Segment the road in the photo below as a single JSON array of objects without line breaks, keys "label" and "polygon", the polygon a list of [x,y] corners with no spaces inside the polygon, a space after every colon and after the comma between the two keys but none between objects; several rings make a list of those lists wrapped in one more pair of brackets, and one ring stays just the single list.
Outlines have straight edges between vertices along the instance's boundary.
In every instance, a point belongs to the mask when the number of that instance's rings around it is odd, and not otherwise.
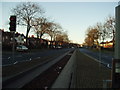
[{"label": "road", "polygon": [[115,56],[113,54],[109,54],[101,52],[101,54],[99,50],[99,52],[94,52],[85,48],[80,48],[80,51],[94,58],[99,61],[104,65],[105,65],[110,68],[112,67],[112,58]]},{"label": "road", "polygon": [[[70,48],[69,50],[65,49],[67,50],[66,53],[64,53],[56,58],[56,59],[53,60],[48,62],[41,65],[36,66],[38,67],[33,67],[33,68],[25,72],[19,73],[18,75],[11,78],[7,80],[4,80],[3,84],[3,88],[20,88],[27,84],[28,83],[32,80],[37,77],[41,74],[47,70],[49,71],[48,68],[49,68],[53,65],[60,61],[64,56],[69,55],[69,54],[71,50]],[[53,71],[56,69],[52,68],[55,69],[51,71]],[[63,49],[59,50],[62,51],[62,50]],[[64,48],[63,52],[65,50]],[[56,67],[58,67],[57,65]],[[56,71],[55,72],[56,74]],[[46,79],[47,81],[47,78]]]},{"label": "road", "polygon": [[3,50],[2,55],[2,65],[5,66],[13,64],[20,62],[22,62],[31,60],[39,58],[43,58],[44,57],[53,55],[60,54],[67,52],[67,51],[71,49],[50,49],[48,50],[35,51],[21,52],[15,52],[14,54],[14,58],[13,60],[13,56],[12,52],[4,52]]}]

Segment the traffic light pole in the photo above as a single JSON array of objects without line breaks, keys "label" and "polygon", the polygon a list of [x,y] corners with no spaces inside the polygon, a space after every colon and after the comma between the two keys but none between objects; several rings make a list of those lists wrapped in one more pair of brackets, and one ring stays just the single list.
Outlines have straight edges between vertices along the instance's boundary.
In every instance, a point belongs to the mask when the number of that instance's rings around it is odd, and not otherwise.
[{"label": "traffic light pole", "polygon": [[119,5],[115,8],[116,10],[116,18],[115,16],[116,20],[116,23],[115,28],[116,26],[115,40],[115,55],[114,58],[116,59],[113,59],[112,73],[112,88],[117,88],[118,89],[119,88],[120,90],[120,5]]},{"label": "traffic light pole", "polygon": [[11,16],[10,16],[9,20],[10,18],[10,23],[9,23],[10,25],[9,29],[11,32],[12,34],[13,32],[13,45],[12,49],[13,53],[12,52],[13,56],[12,54],[13,58],[14,65],[15,63],[15,56],[14,58],[15,50],[15,37],[16,25],[16,17],[17,16],[13,15]]},{"label": "traffic light pole", "polygon": [[12,52],[13,59],[14,64],[15,62],[15,55],[14,57],[15,51],[15,32],[13,30],[12,34],[13,32],[13,45],[12,49],[13,53]]}]

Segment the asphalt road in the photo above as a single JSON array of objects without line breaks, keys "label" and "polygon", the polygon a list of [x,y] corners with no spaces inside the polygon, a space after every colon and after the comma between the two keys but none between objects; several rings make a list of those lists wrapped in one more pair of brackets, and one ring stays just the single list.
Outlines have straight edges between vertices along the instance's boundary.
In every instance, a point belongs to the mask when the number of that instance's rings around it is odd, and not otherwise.
[{"label": "asphalt road", "polygon": [[102,51],[101,54],[99,50],[99,52],[94,52],[85,48],[80,48],[80,51],[94,58],[99,61],[104,65],[105,65],[110,68],[112,67],[112,58],[114,58],[114,55],[112,54],[103,53]]},{"label": "asphalt road", "polygon": [[2,65],[5,66],[13,64],[20,62],[28,61],[31,60],[39,58],[43,58],[44,57],[58,54],[62,54],[68,51],[69,50],[71,49],[49,49],[51,50],[47,50],[35,51],[21,52],[15,52],[14,54],[14,58],[13,60],[13,56],[12,52],[4,52],[3,50],[2,55]]},{"label": "asphalt road", "polygon": [[[53,60],[49,62],[45,63],[41,65],[38,65],[36,69],[36,67],[34,67],[31,69],[25,72],[24,71],[18,74],[16,75],[18,76],[13,75],[13,76],[10,80],[9,78],[6,82],[3,78],[4,81],[3,84],[3,89],[6,88],[20,88],[27,84],[28,83],[32,80],[36,78],[38,78],[38,76],[44,72],[46,75],[45,71],[48,70],[49,72],[48,68],[49,68],[58,62],[62,60],[60,59],[63,59],[64,56],[68,55],[71,50],[69,49],[70,50],[66,49],[67,50],[64,49],[59,50],[59,51],[57,49],[58,52],[61,51],[62,52],[62,50],[64,51],[65,50],[66,52],[67,53],[62,53],[62,55],[59,56]],[[45,79],[45,81],[49,80],[49,75],[48,77],[47,75],[48,78]],[[55,74],[56,74],[56,70],[53,68],[52,72],[54,70],[55,70]],[[57,63],[58,66],[56,66],[58,69],[59,66]],[[44,79],[43,77],[42,79]],[[34,87],[34,84],[33,85]]]}]

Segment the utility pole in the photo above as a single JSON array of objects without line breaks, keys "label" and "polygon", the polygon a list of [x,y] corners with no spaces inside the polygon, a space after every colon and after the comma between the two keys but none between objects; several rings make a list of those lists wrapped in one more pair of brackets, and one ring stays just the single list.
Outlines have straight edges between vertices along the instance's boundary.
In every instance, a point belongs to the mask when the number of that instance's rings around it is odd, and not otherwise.
[{"label": "utility pole", "polygon": [[116,88],[114,89],[118,88],[117,89],[119,88],[120,90],[120,2],[116,8],[115,7],[115,12],[116,16],[115,14],[116,23],[115,28],[116,28],[115,37],[115,55],[113,60],[112,73],[112,88]]}]

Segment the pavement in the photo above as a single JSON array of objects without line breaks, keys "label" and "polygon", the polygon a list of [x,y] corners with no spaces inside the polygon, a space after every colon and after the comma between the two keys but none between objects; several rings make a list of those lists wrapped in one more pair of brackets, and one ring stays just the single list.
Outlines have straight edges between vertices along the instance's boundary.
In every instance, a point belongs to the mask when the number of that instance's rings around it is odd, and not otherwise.
[{"label": "pavement", "polygon": [[76,66],[76,70],[75,74],[76,72],[75,77],[76,77],[75,80],[75,88],[110,88],[110,85],[106,85],[107,87],[103,87],[106,86],[104,85],[104,81],[109,80],[111,80],[111,69],[109,69],[105,67],[98,62],[97,62],[92,58],[89,57],[82,53],[78,51],[76,51],[76,63],[75,61]]},{"label": "pavement", "polygon": [[70,88],[68,89],[73,88],[111,88],[111,84],[110,86],[111,80],[111,69],[110,69],[106,67],[105,67],[95,60],[94,59],[87,56],[83,53],[82,54],[79,50],[75,50],[75,51],[68,62],[63,70],[60,74],[58,78],[56,80],[52,87],[53,88],[67,88],[65,89]]}]

